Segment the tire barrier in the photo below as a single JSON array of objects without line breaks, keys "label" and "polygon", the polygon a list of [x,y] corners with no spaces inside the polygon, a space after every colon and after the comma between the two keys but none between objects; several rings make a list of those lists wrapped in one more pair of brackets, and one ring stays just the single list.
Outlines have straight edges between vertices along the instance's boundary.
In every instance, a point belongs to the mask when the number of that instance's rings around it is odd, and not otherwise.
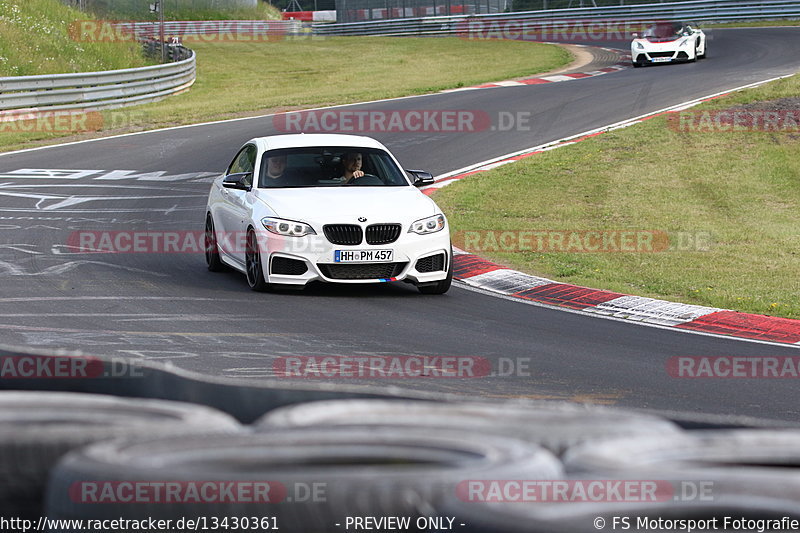
[{"label": "tire barrier", "polygon": [[[454,492],[461,480],[521,476],[532,479],[561,479],[562,464],[546,450],[512,439],[478,436],[469,431],[430,431],[400,427],[359,429],[317,428],[282,430],[271,434],[190,436],[179,438],[105,442],[78,450],[64,458],[51,474],[47,498],[47,516],[57,519],[179,519],[183,517],[273,517],[279,530],[306,533],[342,532],[348,516],[407,517],[410,524],[404,531],[421,531],[416,522],[432,515],[441,499]],[[144,490],[155,485],[173,487],[157,494]],[[233,487],[226,498],[221,491],[226,484]],[[143,489],[130,499],[128,495],[135,489]]]},{"label": "tire barrier", "polygon": [[[639,411],[547,401],[478,401],[461,397],[319,383],[294,385],[276,379],[257,382],[206,377],[147,361],[87,357],[64,353],[24,354],[17,350],[0,350],[4,373],[0,388],[29,392],[0,392],[0,445],[4,451],[0,477],[0,515],[36,517],[45,509],[50,518],[117,518],[121,515],[172,518],[180,516],[242,516],[258,508],[257,516],[272,516],[285,531],[342,531],[345,516],[427,518],[457,517],[460,531],[495,533],[596,531],[593,520],[625,516],[634,521],[648,518],[709,520],[731,516],[756,519],[799,515],[800,479],[797,472],[800,429],[768,429],[780,423],[742,418]],[[172,487],[170,494],[187,495],[200,482],[210,482],[219,495],[232,490],[246,498],[223,501],[152,501],[153,486]],[[76,359],[83,362],[91,376],[33,377],[21,375],[9,380],[8,369],[29,369],[37,356],[36,369],[66,367]],[[160,416],[166,402],[140,398],[157,398],[195,402],[222,409],[244,422],[256,422],[244,429],[225,414],[203,406],[189,406],[188,415]],[[639,487],[656,484],[658,498],[614,498],[631,481]],[[507,497],[546,487],[561,489],[561,497],[508,502]],[[276,501],[254,501],[252,495],[275,494]],[[606,487],[600,498],[592,498],[591,486]],[[132,491],[141,489],[145,499],[131,502]],[[58,390],[114,394],[113,398]],[[46,505],[40,504],[49,470]],[[397,531],[419,531],[413,525]],[[494,482],[498,492],[487,492]]]},{"label": "tire barrier", "polygon": [[424,428],[431,430],[469,428],[477,434],[504,436],[537,444],[559,454],[569,447],[585,440],[613,437],[676,433],[680,429],[668,420],[655,416],[619,409],[611,409],[598,406],[569,404],[557,402],[514,402],[490,403],[464,402],[442,403],[411,401],[344,400],[295,405],[270,412],[255,424],[257,431],[273,431],[280,428],[309,427],[392,427]]},{"label": "tire barrier", "polygon": [[563,459],[567,470],[574,475],[592,474],[615,476],[647,476],[667,479],[678,478],[682,480],[705,480],[713,485],[711,496],[715,502],[737,504],[745,507],[755,501],[764,500],[774,507],[786,509],[786,514],[800,516],[800,430],[759,431],[755,430],[700,430],[656,437],[649,436],[627,441],[617,439],[584,444],[568,450]]},{"label": "tire barrier", "polygon": [[430,400],[444,398],[439,395],[382,387],[320,383],[299,383],[295,380],[267,379],[255,381],[212,377],[141,359],[112,357],[85,356],[80,354],[6,347],[0,346],[0,360],[9,367],[40,368],[67,368],[62,375],[48,376],[45,372],[21,373],[5,380],[6,374],[0,375],[0,390],[68,391],[197,403],[218,409],[231,415],[243,423],[249,423],[273,409],[304,402],[345,399],[396,398]]},{"label": "tire barrier", "polygon": [[216,410],[192,404],[152,400],[127,399],[78,393],[0,392],[0,516],[35,517],[41,515],[41,503],[48,472],[65,453],[87,444],[119,437],[129,437],[145,434],[189,434],[201,432],[216,432],[235,433],[244,429],[232,417]]}]

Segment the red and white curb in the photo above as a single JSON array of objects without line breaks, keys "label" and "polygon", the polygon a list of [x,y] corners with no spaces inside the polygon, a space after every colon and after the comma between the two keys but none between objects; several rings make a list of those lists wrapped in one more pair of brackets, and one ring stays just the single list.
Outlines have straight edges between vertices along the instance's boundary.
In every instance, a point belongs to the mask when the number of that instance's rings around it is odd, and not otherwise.
[{"label": "red and white curb", "polygon": [[[470,286],[501,295],[541,304],[643,323],[704,333],[800,346],[800,320],[745,313],[729,310],[678,303],[566,284],[516,271],[466,252],[456,250],[454,258],[454,278]],[[701,103],[735,91],[758,86],[787,76],[782,76],[719,93],[584,133],[562,140],[521,151],[440,176],[437,182],[422,191],[427,194],[461,179],[553,149],[567,146],[612,130],[629,126],[660,115],[682,111]]]},{"label": "red and white curb", "polygon": [[465,252],[454,250],[454,278],[470,286],[505,296],[552,306],[661,326],[769,342],[800,345],[800,320],[782,318],[744,313],[728,310],[672,302],[561,283],[547,279],[522,273]]},{"label": "red and white curb", "polygon": [[[592,71],[563,74],[557,74],[548,76],[518,80],[512,80],[487,83],[479,85],[445,90],[440,92],[445,93],[490,88],[523,86],[544,84],[558,82],[569,81],[597,76],[630,68],[630,54],[621,53],[617,50],[606,48],[599,49],[618,53],[619,57],[619,61],[614,65],[596,70]],[[575,45],[577,46],[586,47],[586,45]],[[544,43],[547,44],[559,44],[557,43]]]}]

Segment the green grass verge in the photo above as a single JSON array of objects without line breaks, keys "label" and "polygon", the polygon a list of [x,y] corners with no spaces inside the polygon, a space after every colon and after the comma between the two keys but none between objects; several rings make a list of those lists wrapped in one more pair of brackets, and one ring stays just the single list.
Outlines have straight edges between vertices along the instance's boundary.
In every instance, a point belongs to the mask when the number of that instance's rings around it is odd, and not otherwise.
[{"label": "green grass verge", "polygon": [[797,26],[800,25],[800,20],[785,20],[772,20],[750,21],[744,21],[720,23],[703,23],[701,27],[708,28],[736,28],[759,27],[793,26]]},{"label": "green grass verge", "polygon": [[88,15],[65,5],[58,0],[0,0],[0,77],[108,70],[128,68],[149,64],[142,56],[141,47],[134,43],[86,43],[73,41],[68,34],[69,24],[76,20],[89,19]]},{"label": "green grass verge", "polygon": [[[800,137],[799,133],[751,132],[683,132],[671,127],[663,115],[638,125],[608,133],[464,179],[436,193],[435,198],[448,216],[454,230],[649,230],[710,236],[708,250],[672,250],[659,253],[595,253],[475,252],[483,256],[522,271],[573,284],[676,301],[800,319]],[[800,77],[796,76],[713,101],[691,110],[697,112],[800,95]],[[485,239],[478,247],[487,248]],[[798,110],[799,98],[792,109]]]},{"label": "green grass verge", "polygon": [[[544,72],[558,68],[570,62],[573,56],[565,50],[557,46],[511,41],[468,41],[456,38],[374,38],[358,37],[310,38],[261,43],[198,43],[190,45],[197,52],[198,72],[197,82],[188,92],[157,103],[103,112],[105,128],[96,133],[104,135],[264,113],[274,110],[337,104],[411,95]],[[0,149],[7,150],[29,146],[34,142],[69,136],[70,132],[20,131],[11,123],[0,123]]]},{"label": "green grass verge", "polygon": [[[257,7],[250,8],[233,6],[226,6],[224,2],[216,0],[163,0],[165,20],[251,20],[276,19],[280,18],[280,10],[268,3],[259,1]],[[87,8],[100,18],[125,18],[135,20],[155,20],[157,16],[150,12],[149,6],[155,0],[88,0]]]}]

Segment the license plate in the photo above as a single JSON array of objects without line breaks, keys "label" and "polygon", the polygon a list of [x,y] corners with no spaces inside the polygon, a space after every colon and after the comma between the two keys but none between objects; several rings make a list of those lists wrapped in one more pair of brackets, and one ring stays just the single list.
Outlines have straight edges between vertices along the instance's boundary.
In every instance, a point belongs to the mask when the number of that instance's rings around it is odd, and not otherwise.
[{"label": "license plate", "polygon": [[672,60],[672,58],[670,57],[658,57],[656,58],[652,58],[652,62],[668,62]]},{"label": "license plate", "polygon": [[334,262],[339,263],[377,262],[389,262],[393,261],[393,250],[335,250],[334,255]]}]

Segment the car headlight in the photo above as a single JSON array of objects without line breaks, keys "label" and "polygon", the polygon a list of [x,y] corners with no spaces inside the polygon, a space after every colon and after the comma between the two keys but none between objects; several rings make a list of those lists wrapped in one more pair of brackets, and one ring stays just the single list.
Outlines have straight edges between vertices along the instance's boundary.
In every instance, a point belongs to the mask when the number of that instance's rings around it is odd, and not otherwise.
[{"label": "car headlight", "polygon": [[685,39],[680,42],[679,47],[681,47],[685,46],[688,42],[690,40],[686,39]]},{"label": "car headlight", "polygon": [[316,235],[316,233],[310,225],[300,222],[276,218],[265,217],[261,221],[265,229],[272,233],[283,236],[300,237],[308,235]]},{"label": "car headlight", "polygon": [[643,51],[644,47],[641,42],[636,42],[635,45],[636,48]]},{"label": "car headlight", "polygon": [[422,235],[434,233],[442,230],[445,226],[445,217],[441,214],[436,215],[413,222],[408,231]]}]

